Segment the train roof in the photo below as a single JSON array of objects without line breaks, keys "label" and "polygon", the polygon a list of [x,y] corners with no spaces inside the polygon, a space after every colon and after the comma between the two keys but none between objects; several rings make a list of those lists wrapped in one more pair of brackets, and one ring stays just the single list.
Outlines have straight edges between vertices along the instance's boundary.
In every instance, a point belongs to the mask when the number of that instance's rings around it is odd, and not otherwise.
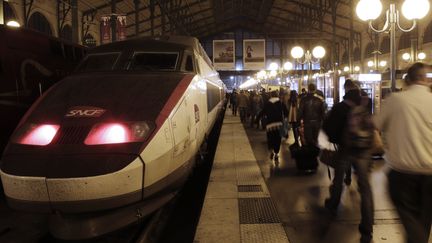
[{"label": "train roof", "polygon": [[126,49],[156,49],[165,48],[180,49],[199,50],[199,43],[198,39],[194,37],[184,36],[157,36],[153,37],[139,37],[122,41],[120,41],[103,45],[93,48],[90,52],[101,52],[114,51]]}]

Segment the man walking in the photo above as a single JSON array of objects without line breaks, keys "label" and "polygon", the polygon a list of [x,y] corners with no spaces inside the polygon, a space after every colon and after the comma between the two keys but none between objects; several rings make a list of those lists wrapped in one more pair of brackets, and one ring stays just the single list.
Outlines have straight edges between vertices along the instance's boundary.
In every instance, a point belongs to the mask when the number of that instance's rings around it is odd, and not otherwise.
[{"label": "man walking", "polygon": [[299,112],[299,119],[303,121],[304,127],[304,134],[307,145],[317,146],[318,137],[320,128],[325,115],[325,107],[323,99],[316,94],[316,86],[313,84],[308,84],[308,93],[305,97],[301,99],[300,103]]},{"label": "man walking", "polygon": [[[357,175],[358,186],[361,199],[361,221],[359,227],[361,235],[360,243],[370,243],[372,239],[374,216],[374,208],[371,188],[369,181],[369,168],[371,161],[370,150],[372,146],[373,135],[374,129],[370,115],[366,108],[361,106],[361,101],[360,88],[354,84],[352,80],[347,80],[344,86],[346,93],[344,100],[333,107],[323,124],[323,129],[328,136],[330,141],[338,145],[338,153],[334,176],[330,190],[330,197],[325,200],[325,206],[332,214],[336,214],[340,201],[343,188],[343,183],[344,177],[347,172],[351,175],[351,163],[354,167]],[[350,175],[347,175],[350,181]],[[365,120],[367,122],[360,122]]]},{"label": "man walking", "polygon": [[385,102],[380,114],[375,117],[376,128],[384,132],[387,143],[385,158],[391,168],[388,176],[390,197],[395,205],[406,231],[408,243],[428,243],[431,226],[432,215],[432,96],[430,89],[431,81],[427,79],[426,74],[429,67],[421,63],[415,63],[408,70],[408,80],[410,85],[406,91],[391,95]]}]

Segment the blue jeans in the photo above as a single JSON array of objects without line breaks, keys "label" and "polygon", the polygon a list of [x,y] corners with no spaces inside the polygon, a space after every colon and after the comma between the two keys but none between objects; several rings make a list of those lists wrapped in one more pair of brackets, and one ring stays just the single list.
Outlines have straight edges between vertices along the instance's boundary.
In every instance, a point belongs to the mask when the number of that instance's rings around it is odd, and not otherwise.
[{"label": "blue jeans", "polygon": [[369,180],[369,170],[371,163],[371,156],[368,151],[358,152],[350,152],[345,149],[341,148],[336,165],[334,178],[331,186],[330,187],[330,197],[328,200],[328,206],[331,208],[336,209],[339,205],[343,188],[343,182],[346,171],[353,165],[357,178],[358,189],[361,197],[361,221],[359,226],[359,230],[362,236],[362,240],[365,242],[369,242],[372,237],[374,218],[374,209],[373,198]]}]

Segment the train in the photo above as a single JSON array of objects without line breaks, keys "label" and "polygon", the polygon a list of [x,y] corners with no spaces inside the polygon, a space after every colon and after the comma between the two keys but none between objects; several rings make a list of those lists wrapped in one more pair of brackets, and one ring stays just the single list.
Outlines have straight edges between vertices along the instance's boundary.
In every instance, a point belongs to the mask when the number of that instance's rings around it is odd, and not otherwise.
[{"label": "train", "polygon": [[21,118],[35,100],[45,91],[55,83],[72,72],[84,56],[87,51],[86,47],[79,45],[29,29],[23,28],[16,28],[3,25],[0,25],[0,113],[2,117],[0,124],[2,131],[0,135],[0,153],[2,151],[15,127]]},{"label": "train", "polygon": [[50,214],[50,232],[57,238],[69,240],[91,238],[108,233],[144,218],[162,207],[172,199],[187,179],[194,167],[197,155],[223,109],[226,88],[197,38],[183,36],[161,36],[157,37],[143,37],[107,44],[93,48],[78,66],[75,72],[53,86],[40,98],[33,105],[20,122],[3,153],[0,172],[7,201],[10,207],[20,210]]}]

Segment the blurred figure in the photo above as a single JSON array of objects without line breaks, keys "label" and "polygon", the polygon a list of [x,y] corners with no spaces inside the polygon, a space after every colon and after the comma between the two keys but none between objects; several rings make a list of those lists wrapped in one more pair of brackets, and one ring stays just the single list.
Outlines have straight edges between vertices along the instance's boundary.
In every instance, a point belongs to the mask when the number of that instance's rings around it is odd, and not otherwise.
[{"label": "blurred figure", "polygon": [[239,108],[240,118],[241,122],[246,122],[246,119],[249,102],[249,98],[248,97],[245,93],[245,91],[241,90],[237,100],[238,102],[238,110]]},{"label": "blurred figure", "polygon": [[288,116],[288,122],[290,123],[293,130],[294,140],[295,138],[295,144],[298,145],[299,143],[299,128],[298,109],[298,95],[297,91],[293,90],[292,90],[289,97],[288,106],[287,106],[289,111]]},{"label": "blurred figure", "polygon": [[263,106],[263,101],[261,95],[255,93],[257,92],[253,91],[250,99],[251,103],[250,108],[251,112],[251,118],[250,123],[251,127],[255,127],[254,126],[257,122],[259,127],[259,123],[257,120],[258,115],[259,115],[262,110]]},{"label": "blurred figure", "polygon": [[361,234],[361,243],[370,243],[372,239],[374,216],[374,209],[372,193],[369,181],[369,169],[371,161],[371,156],[370,151],[373,144],[374,128],[370,114],[365,107],[361,105],[361,96],[360,89],[353,81],[348,79],[344,86],[346,93],[344,100],[333,107],[323,124],[323,130],[327,135],[330,142],[337,144],[338,148],[337,162],[335,168],[334,176],[330,190],[330,198],[325,200],[325,207],[334,215],[336,215],[342,194],[344,177],[347,174],[345,181],[348,186],[351,182],[351,165],[353,165],[357,174],[358,188],[361,198],[361,221],[359,226],[359,230]]},{"label": "blurred figure", "polygon": [[391,168],[388,177],[390,195],[394,203],[407,233],[407,243],[427,243],[429,239],[432,217],[432,97],[430,90],[431,81],[427,79],[426,75],[428,68],[425,64],[415,63],[408,70],[409,87],[407,91],[392,94],[386,101],[380,113],[375,118],[376,127],[384,133],[387,143],[385,158]]},{"label": "blurred figure", "polygon": [[238,101],[237,102],[238,98],[238,95],[236,90],[234,89],[230,97],[230,102],[232,111],[232,115],[236,116],[237,115]]},{"label": "blurred figure", "polygon": [[323,120],[325,115],[325,105],[322,98],[319,97],[315,94],[316,90],[316,86],[312,83],[308,85],[308,94],[301,99],[299,109],[299,120],[303,121],[304,127],[304,133],[306,144],[313,146],[317,146],[318,140],[319,131]]},{"label": "blurred figure", "polygon": [[278,92],[276,91],[271,92],[271,97],[268,102],[264,106],[263,113],[267,118],[267,123],[266,128],[268,148],[269,148],[271,153],[270,158],[273,159],[278,160],[278,156],[280,148],[281,143],[281,139],[280,130],[283,125],[283,120],[287,115],[287,110],[285,106],[280,100],[278,96]]},{"label": "blurred figure", "polygon": [[305,88],[302,88],[301,92],[299,96],[299,98],[300,100],[306,96],[307,94],[307,92]]}]

